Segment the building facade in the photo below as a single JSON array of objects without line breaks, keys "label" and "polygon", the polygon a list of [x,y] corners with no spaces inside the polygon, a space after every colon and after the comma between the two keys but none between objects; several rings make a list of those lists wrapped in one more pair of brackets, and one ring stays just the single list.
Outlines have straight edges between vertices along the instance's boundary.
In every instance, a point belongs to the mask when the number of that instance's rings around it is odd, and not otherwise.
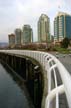
[{"label": "building facade", "polygon": [[31,25],[24,25],[22,33],[22,44],[27,44],[32,42],[33,38],[33,32],[31,27],[29,26]]},{"label": "building facade", "polygon": [[21,37],[22,33],[21,29],[17,28],[15,31],[15,44],[17,45],[21,45]]},{"label": "building facade", "polygon": [[14,34],[10,34],[8,35],[9,41],[9,45],[10,47],[14,47],[15,45],[15,35]]},{"label": "building facade", "polygon": [[49,42],[50,40],[50,20],[48,16],[44,14],[41,14],[41,15],[38,22],[38,42]]},{"label": "building facade", "polygon": [[71,26],[71,15],[68,14],[63,12],[58,12],[58,13],[54,20],[54,42],[60,42],[66,37],[70,39],[71,39],[71,28],[70,30]]}]

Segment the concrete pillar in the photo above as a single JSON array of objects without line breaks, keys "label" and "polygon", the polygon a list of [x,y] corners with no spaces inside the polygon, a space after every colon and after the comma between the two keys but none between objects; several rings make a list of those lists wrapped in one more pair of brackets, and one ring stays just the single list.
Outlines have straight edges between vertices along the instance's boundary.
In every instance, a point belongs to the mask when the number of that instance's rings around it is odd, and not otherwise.
[{"label": "concrete pillar", "polygon": [[41,104],[42,94],[42,87],[40,86],[42,86],[40,78],[41,77],[40,68],[37,64],[34,68],[34,103],[36,107],[41,108]]}]

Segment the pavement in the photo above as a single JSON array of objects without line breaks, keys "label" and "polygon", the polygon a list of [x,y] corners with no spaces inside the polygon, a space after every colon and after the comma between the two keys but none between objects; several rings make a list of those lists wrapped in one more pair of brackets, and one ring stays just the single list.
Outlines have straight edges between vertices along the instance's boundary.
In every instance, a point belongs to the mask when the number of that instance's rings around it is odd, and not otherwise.
[{"label": "pavement", "polygon": [[62,64],[63,64],[70,74],[71,74],[71,54],[62,54],[53,52],[50,54],[52,54],[58,59],[59,59]]},{"label": "pavement", "polygon": [[[57,59],[59,59],[62,64],[63,64],[70,74],[71,74],[71,54],[62,54],[53,52],[50,54],[54,55]],[[65,93],[61,94],[63,95],[59,95],[59,108],[69,108],[68,105]],[[57,77],[58,80],[57,81],[59,86],[62,82],[60,76],[57,71],[56,73]]]}]

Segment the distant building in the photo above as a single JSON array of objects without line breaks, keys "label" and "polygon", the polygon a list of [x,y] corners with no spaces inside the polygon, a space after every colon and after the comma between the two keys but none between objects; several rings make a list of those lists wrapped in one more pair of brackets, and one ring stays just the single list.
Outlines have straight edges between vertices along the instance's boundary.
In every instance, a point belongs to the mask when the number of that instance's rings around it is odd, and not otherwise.
[{"label": "distant building", "polygon": [[68,14],[63,12],[58,12],[58,13],[54,20],[54,42],[61,42],[65,37],[69,37],[67,38],[71,39],[71,15]]},{"label": "distant building", "polygon": [[10,34],[8,35],[9,41],[9,45],[10,47],[14,47],[15,45],[15,35],[14,34]]},{"label": "distant building", "polygon": [[24,44],[31,43],[33,39],[33,32],[31,27],[29,26],[31,25],[24,25],[22,33],[22,44]]},{"label": "distant building", "polygon": [[16,46],[21,45],[21,37],[22,33],[21,29],[17,28],[15,31],[15,44],[18,45]]},{"label": "distant building", "polygon": [[51,42],[54,42],[54,37],[55,36],[51,35]]},{"label": "distant building", "polygon": [[50,20],[48,16],[44,14],[41,14],[41,15],[38,22],[38,42],[41,42],[39,43],[44,42],[49,42],[50,40]]}]

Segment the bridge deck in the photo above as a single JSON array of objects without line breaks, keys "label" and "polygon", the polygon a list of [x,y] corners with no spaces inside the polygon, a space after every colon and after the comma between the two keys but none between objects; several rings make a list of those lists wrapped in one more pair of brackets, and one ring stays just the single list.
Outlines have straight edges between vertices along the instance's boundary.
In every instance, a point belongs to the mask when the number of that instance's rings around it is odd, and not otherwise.
[{"label": "bridge deck", "polygon": [[[48,86],[47,93],[48,93],[46,97],[45,98],[45,102],[46,100],[45,104],[45,108],[52,108],[54,107],[50,105],[51,101],[55,98],[56,98],[55,107],[53,108],[68,108],[68,106],[69,104],[69,108],[71,108],[71,82],[70,84],[71,80],[71,77],[69,73],[70,71],[69,72],[65,69],[67,68],[68,70],[70,66],[70,65],[66,65],[67,64],[69,63],[70,58],[66,58],[65,57],[64,55],[62,59],[61,55],[56,55],[56,57],[55,57],[52,55],[48,53],[36,51],[28,51],[24,50],[26,51],[20,50],[22,51],[16,50],[17,51],[13,50],[9,51],[8,49],[7,53],[15,54],[24,55],[30,57],[31,57],[39,62],[42,66],[45,71],[44,70],[44,74],[46,71],[47,75],[47,81],[48,79],[47,86]],[[54,83],[54,87],[52,90],[52,77],[53,79]],[[68,66],[66,68],[61,64],[62,60],[64,65]],[[3,52],[6,53],[6,51]],[[66,60],[66,61],[65,63],[65,58]],[[57,57],[58,59],[55,58]],[[52,74],[53,72],[53,76]],[[66,100],[67,98],[67,102]],[[68,100],[68,104],[67,103]]]}]

